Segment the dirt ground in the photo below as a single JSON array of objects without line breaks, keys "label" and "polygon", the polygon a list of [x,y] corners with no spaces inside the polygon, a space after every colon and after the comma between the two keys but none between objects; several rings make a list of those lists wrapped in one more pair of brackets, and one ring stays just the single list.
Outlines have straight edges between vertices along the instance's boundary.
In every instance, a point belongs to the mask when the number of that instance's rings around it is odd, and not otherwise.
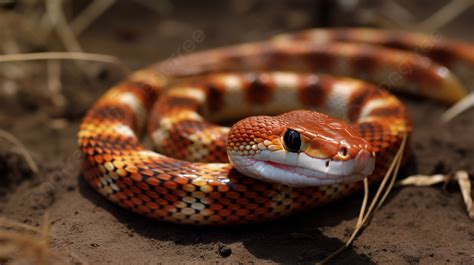
[{"label": "dirt ground", "polygon": [[[18,137],[31,152],[39,167],[39,174],[32,174],[23,160],[6,141],[0,140],[0,216],[37,226],[46,211],[50,214],[51,248],[62,255],[75,255],[92,264],[107,264],[208,263],[315,263],[342,245],[350,234],[356,220],[362,196],[358,194],[337,203],[283,219],[263,224],[224,228],[183,226],[149,220],[117,207],[92,190],[81,177],[76,135],[81,118],[89,106],[112,84],[122,78],[116,67],[97,64],[88,64],[89,71],[95,71],[93,77],[86,80],[75,63],[64,63],[61,79],[68,106],[61,110],[52,110],[38,91],[38,82],[44,82],[44,63],[33,63],[39,68],[14,97],[0,96],[0,126]],[[117,56],[131,69],[137,69],[155,61],[197,50],[265,38],[281,31],[306,27],[315,23],[305,6],[296,6],[288,9],[275,6],[249,13],[230,12],[224,4],[175,10],[172,15],[157,16],[154,12],[136,5],[119,5],[111,9],[79,38],[84,50]],[[417,188],[410,187],[395,189],[384,206],[350,248],[333,260],[332,264],[474,264],[474,222],[468,218],[458,187],[454,185]],[[472,179],[474,172],[474,108],[464,113],[448,124],[440,124],[439,117],[447,107],[432,102],[401,96],[413,116],[412,156],[399,175],[449,173],[459,169],[467,169]],[[441,30],[442,34],[474,41],[474,36],[463,34],[473,29],[468,27],[474,13],[470,12],[466,17]],[[204,40],[192,39],[196,32],[204,33]]]}]

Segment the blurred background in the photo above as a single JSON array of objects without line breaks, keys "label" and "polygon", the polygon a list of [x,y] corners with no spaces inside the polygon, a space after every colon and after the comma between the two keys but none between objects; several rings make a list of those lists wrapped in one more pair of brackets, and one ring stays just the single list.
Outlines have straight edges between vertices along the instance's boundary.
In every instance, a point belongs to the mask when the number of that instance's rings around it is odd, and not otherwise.
[{"label": "blurred background", "polygon": [[[422,0],[418,1],[400,0],[377,1],[373,0],[330,0],[296,1],[282,0],[276,1],[254,0],[199,1],[143,0],[120,1],[112,0],[81,1],[63,0],[0,0],[0,55],[51,51],[84,52],[111,55],[129,69],[135,69],[159,60],[209,48],[255,40],[262,40],[279,33],[314,27],[353,26],[366,26],[440,33],[444,36],[470,40],[474,39],[472,32],[473,1],[467,0],[440,1]],[[74,119],[82,116],[86,107],[110,84],[124,76],[124,72],[110,64],[63,61],[32,62],[25,58],[25,62],[10,62],[6,59],[0,66],[0,101],[7,111],[22,111],[24,107],[29,111],[41,110],[57,118]],[[0,124],[4,124],[6,117],[0,114]]]}]

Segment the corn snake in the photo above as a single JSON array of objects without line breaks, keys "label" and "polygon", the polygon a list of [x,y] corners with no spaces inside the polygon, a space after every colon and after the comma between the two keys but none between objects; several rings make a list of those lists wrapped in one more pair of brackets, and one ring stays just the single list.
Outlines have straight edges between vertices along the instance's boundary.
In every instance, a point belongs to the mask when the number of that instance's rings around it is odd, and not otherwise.
[{"label": "corn snake", "polygon": [[[356,181],[368,175],[370,181],[375,182],[383,176],[396,152],[402,136],[412,130],[404,105],[394,96],[371,83],[430,98],[450,104],[462,98],[466,91],[459,80],[465,82],[473,72],[474,60],[469,45],[422,35],[363,29],[320,30],[316,29],[277,37],[269,41],[245,44],[196,53],[165,61],[138,71],[111,89],[95,103],[82,122],[78,138],[84,157],[84,176],[91,186],[116,204],[151,218],[180,223],[220,225],[264,221],[330,202],[361,189],[362,184]],[[140,144],[138,136],[145,126],[159,153],[149,151]],[[247,116],[230,129],[213,123]],[[351,123],[352,126],[314,111],[322,111]],[[367,82],[335,75],[357,77]],[[278,116],[253,116],[262,114],[274,115],[287,112]],[[228,162],[228,158],[237,166],[237,170]],[[291,111],[296,109],[309,109],[313,111]]]}]

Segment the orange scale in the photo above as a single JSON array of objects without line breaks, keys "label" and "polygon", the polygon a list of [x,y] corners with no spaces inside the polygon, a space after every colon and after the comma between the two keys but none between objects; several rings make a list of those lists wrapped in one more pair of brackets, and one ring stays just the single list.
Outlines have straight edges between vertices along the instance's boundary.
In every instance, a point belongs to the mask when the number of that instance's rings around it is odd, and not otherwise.
[{"label": "orange scale", "polygon": [[203,186],[208,184],[208,181],[204,179],[200,178],[197,178],[193,180],[192,183],[194,185],[199,186]]},{"label": "orange scale", "polygon": [[191,196],[195,198],[201,199],[205,199],[206,198],[206,194],[200,191],[195,191],[191,193]]},{"label": "orange scale", "polygon": [[109,194],[109,199],[114,202],[118,201],[119,199],[115,194],[111,194],[110,196]]},{"label": "orange scale", "polygon": [[124,169],[120,168],[116,170],[116,172],[119,176],[124,177],[128,174]]},{"label": "orange scale", "polygon": [[175,196],[170,194],[166,194],[164,197],[164,199],[165,199],[171,202],[177,201],[179,199]]},{"label": "orange scale", "polygon": [[227,217],[227,221],[232,222],[230,223],[235,223],[239,221],[240,219],[240,217],[235,215],[232,215]]},{"label": "orange scale", "polygon": [[147,183],[143,182],[138,182],[136,185],[143,190],[149,190],[150,188],[150,187]]},{"label": "orange scale", "polygon": [[151,202],[147,202],[146,205],[146,207],[151,208],[149,209],[155,210],[160,208],[160,206],[155,203]]},{"label": "orange scale", "polygon": [[130,197],[130,201],[135,204],[138,205],[142,205],[143,203],[143,201],[136,197],[132,197],[131,199]]},{"label": "orange scale", "polygon": [[98,164],[102,164],[104,161],[103,157],[101,155],[98,155],[94,156],[95,163],[96,161]]},{"label": "orange scale", "polygon": [[158,193],[155,192],[150,190],[146,190],[145,193],[145,194],[151,198],[155,199],[158,198],[159,198],[159,197]]},{"label": "orange scale", "polygon": [[123,192],[129,197],[134,197],[135,195],[132,191],[128,189],[124,189]]},{"label": "orange scale", "polygon": [[101,187],[102,185],[101,181],[98,179],[97,178],[94,182],[94,186],[97,187]]},{"label": "orange scale", "polygon": [[209,180],[207,183],[207,184],[215,187],[226,186],[226,185],[221,182],[222,181],[216,180]]},{"label": "orange scale", "polygon": [[167,200],[159,198],[156,198],[154,201],[160,205],[164,206],[169,205],[169,202]]},{"label": "orange scale", "polygon": [[142,201],[147,202],[151,201],[151,199],[147,196],[143,194],[139,194],[138,196]]},{"label": "orange scale", "polygon": [[142,170],[140,173],[147,176],[152,177],[154,176],[153,172],[147,169],[146,170]]},{"label": "orange scale", "polygon": [[244,216],[245,220],[252,222],[254,222],[258,220],[258,216],[254,214],[252,214]]},{"label": "orange scale", "polygon": [[222,194],[219,192],[211,192],[209,195],[209,197],[213,199],[217,199],[221,198]]},{"label": "orange scale", "polygon": [[168,194],[168,189],[164,188],[160,186],[156,186],[158,187],[155,187],[155,191],[159,193],[160,194]]},{"label": "orange scale", "polygon": [[134,205],[131,201],[127,200],[125,200],[121,202],[121,205],[125,208],[131,209],[135,207],[135,203]]},{"label": "orange scale", "polygon": [[156,216],[157,218],[166,217],[170,215],[170,212],[173,212],[171,211],[169,211],[158,209],[154,211],[153,216]]},{"label": "orange scale", "polygon": [[201,186],[200,189],[202,192],[209,193],[213,191],[214,190],[213,186],[209,185],[203,185],[205,186]]},{"label": "orange scale", "polygon": [[167,181],[162,185],[166,188],[173,190],[177,188],[178,186],[178,184],[174,182],[170,181]]},{"label": "orange scale", "polygon": [[218,211],[224,208],[223,207],[223,206],[219,204],[213,204],[211,205],[210,205],[209,209],[213,211]]},{"label": "orange scale", "polygon": [[135,186],[131,186],[129,189],[136,194],[141,194],[142,192],[142,190]]},{"label": "orange scale", "polygon": [[241,206],[236,204],[231,204],[226,207],[230,210],[234,210],[233,211],[237,210],[241,208]]},{"label": "orange scale", "polygon": [[245,208],[246,208],[250,210],[257,209],[258,207],[258,205],[253,203],[251,203],[246,205],[245,204]]},{"label": "orange scale", "polygon": [[245,209],[240,209],[236,210],[236,215],[239,216],[247,216],[250,212],[249,210]]},{"label": "orange scale", "polygon": [[156,178],[163,180],[170,180],[171,178],[171,176],[167,174],[161,174]]},{"label": "orange scale", "polygon": [[121,192],[118,192],[114,195],[118,196],[116,197],[123,200],[128,198],[125,193]]},{"label": "orange scale", "polygon": [[172,214],[172,218],[173,218],[178,222],[184,222],[182,221],[186,219],[186,215],[180,212],[177,212]]},{"label": "orange scale", "polygon": [[[124,156],[120,154],[120,152],[119,150],[119,154],[115,155],[113,155],[114,163],[113,161],[114,165],[116,162],[120,162],[121,163],[122,166],[123,164],[122,168],[125,164],[123,163],[124,157]],[[121,165],[119,164],[117,164],[116,167],[120,167],[117,165]]]},{"label": "orange scale", "polygon": [[143,205],[141,205],[137,207],[137,211],[142,214],[146,214],[145,215],[153,211],[149,208]]},{"label": "orange scale", "polygon": [[187,192],[183,190],[177,189],[175,190],[173,190],[173,194],[179,197],[183,197],[187,195]]},{"label": "orange scale", "polygon": [[218,215],[222,217],[226,217],[231,215],[233,213],[229,210],[227,209],[223,209],[219,211],[218,210]]},{"label": "orange scale", "polygon": [[188,178],[185,178],[183,177],[178,176],[174,178],[174,181],[179,184],[183,185],[188,184]]},{"label": "orange scale", "polygon": [[131,160],[130,157],[127,157],[123,160],[125,160],[124,163],[124,169],[126,169],[128,167],[135,167],[135,164],[132,162],[129,161]]},{"label": "orange scale", "polygon": [[108,154],[104,154],[103,157],[105,161],[109,162],[113,160],[113,156],[107,153]]},{"label": "orange scale", "polygon": [[211,204],[215,202],[215,200],[210,198],[202,198],[201,197],[200,202],[207,205]]},{"label": "orange scale", "polygon": [[119,169],[124,167],[124,163],[121,161],[116,160],[116,157],[115,159],[114,157],[115,161],[113,161],[113,166],[114,164],[115,168]]},{"label": "orange scale", "polygon": [[209,220],[213,222],[217,222],[218,223],[222,221],[222,217],[218,215],[213,215],[209,217]]},{"label": "orange scale", "polygon": [[242,184],[235,184],[233,188],[235,191],[242,192],[246,192],[247,190],[247,186]]},{"label": "orange scale", "polygon": [[264,207],[271,208],[273,208],[277,203],[278,202],[271,201],[267,201],[264,203]]},{"label": "orange scale", "polygon": [[177,207],[175,208],[182,208],[180,209],[185,208],[188,206],[185,202],[181,201],[175,201],[173,204],[173,206]]},{"label": "orange scale", "polygon": [[220,204],[227,205],[231,204],[233,202],[229,199],[225,198],[220,198],[218,201]]},{"label": "orange scale", "polygon": [[96,152],[100,154],[104,153],[103,152],[102,149],[101,149],[97,147],[95,148],[89,148],[87,149],[87,153],[90,155],[92,155]]},{"label": "orange scale", "polygon": [[268,209],[266,208],[257,208],[256,210],[255,208],[255,213],[260,215],[263,214],[267,213],[268,211]]},{"label": "orange scale", "polygon": [[184,190],[187,192],[191,192],[195,191],[196,188],[197,187],[191,184],[184,184],[182,188]]},{"label": "orange scale", "polygon": [[251,191],[248,191],[244,192],[244,197],[246,198],[250,198],[252,199],[257,197],[259,195],[255,192]]},{"label": "orange scale", "polygon": [[200,214],[194,214],[190,216],[190,218],[191,220],[200,222],[204,220],[204,217]]},{"label": "orange scale", "polygon": [[226,193],[225,196],[226,197],[230,199],[234,199],[234,200],[240,197],[240,194],[236,192],[232,191],[230,191]]},{"label": "orange scale", "polygon": [[161,183],[160,182],[157,178],[154,177],[150,177],[145,180],[149,185],[153,186],[157,186]]},{"label": "orange scale", "polygon": [[126,171],[132,173],[136,173],[138,172],[138,168],[134,166],[129,165],[128,164],[125,168]]},{"label": "orange scale", "polygon": [[242,205],[247,205],[249,202],[249,200],[245,198],[241,198],[243,197],[239,198],[236,200],[236,202],[237,204]]},{"label": "orange scale", "polygon": [[220,185],[222,186],[218,186],[217,189],[219,192],[225,192],[229,191],[229,186],[225,185]]}]

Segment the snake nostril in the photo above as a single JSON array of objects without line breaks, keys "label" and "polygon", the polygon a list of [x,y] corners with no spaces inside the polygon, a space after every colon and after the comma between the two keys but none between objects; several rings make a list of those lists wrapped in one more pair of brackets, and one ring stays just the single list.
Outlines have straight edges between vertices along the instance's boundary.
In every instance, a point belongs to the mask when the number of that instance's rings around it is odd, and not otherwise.
[{"label": "snake nostril", "polygon": [[329,167],[330,161],[331,160],[326,160],[325,165],[327,167]]}]

